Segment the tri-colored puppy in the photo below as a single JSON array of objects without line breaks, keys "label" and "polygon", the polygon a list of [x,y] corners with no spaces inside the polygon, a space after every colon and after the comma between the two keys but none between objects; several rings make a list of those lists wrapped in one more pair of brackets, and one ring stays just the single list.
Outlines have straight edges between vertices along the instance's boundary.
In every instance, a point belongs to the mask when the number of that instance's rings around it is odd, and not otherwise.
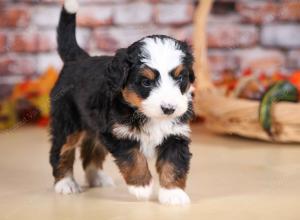
[{"label": "tri-colored puppy", "polygon": [[87,181],[91,187],[98,186],[113,185],[112,179],[103,172],[103,162],[107,153],[111,153],[129,188],[129,192],[139,199],[147,199],[152,195],[153,180],[148,168],[147,159],[151,157],[156,158],[156,168],[159,175],[160,188],[158,197],[160,202],[166,204],[187,204],[190,200],[188,196],[184,191],[191,155],[189,151],[189,136],[190,130],[188,122],[193,115],[192,104],[191,84],[194,80],[194,74],[192,69],[193,59],[190,48],[187,44],[167,36],[157,35],[145,37],[126,48],[119,49],[114,56],[91,57],[77,45],[75,34],[76,16],[78,5],[76,0],[67,0],[62,10],[58,28],[58,51],[64,63],[60,76],[51,94],[51,126],[52,146],[50,154],[50,159],[55,179],[55,191],[62,194],[77,193],[81,191],[80,187],[74,179],[72,171],[76,146],[80,147],[82,159]]}]

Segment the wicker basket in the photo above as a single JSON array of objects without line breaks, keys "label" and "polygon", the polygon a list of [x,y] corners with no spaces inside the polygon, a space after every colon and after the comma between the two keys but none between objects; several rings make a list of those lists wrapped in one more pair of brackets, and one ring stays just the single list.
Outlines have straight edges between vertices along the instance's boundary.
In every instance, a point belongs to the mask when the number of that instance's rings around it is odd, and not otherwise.
[{"label": "wicker basket", "polygon": [[246,137],[260,139],[269,141],[286,142],[300,142],[300,104],[286,103],[279,103],[275,105],[272,113],[274,137],[270,138],[262,128],[259,122],[258,114],[259,102],[241,99],[225,97],[226,96],[221,95],[211,82],[209,75],[209,68],[207,60],[207,48],[205,32],[207,20],[213,0],[205,0],[197,7],[194,20],[194,34],[193,38],[194,42],[194,53],[196,58],[194,68],[197,78],[195,85],[195,108],[196,114],[206,117],[205,123],[206,127],[215,132],[219,133],[234,134]]}]

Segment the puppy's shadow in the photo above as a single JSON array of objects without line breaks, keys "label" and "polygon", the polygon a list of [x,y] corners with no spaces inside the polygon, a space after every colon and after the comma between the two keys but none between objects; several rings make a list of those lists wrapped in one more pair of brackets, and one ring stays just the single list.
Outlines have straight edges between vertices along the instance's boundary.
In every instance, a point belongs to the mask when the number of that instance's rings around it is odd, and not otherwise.
[{"label": "puppy's shadow", "polygon": [[[99,199],[108,201],[119,202],[134,203],[143,201],[144,200],[138,201],[134,196],[129,193],[127,188],[124,184],[117,182],[115,186],[109,187],[96,187],[90,188],[86,186],[83,186],[83,190],[82,195],[87,198],[95,200],[99,200]],[[155,189],[152,197],[146,202],[157,203],[157,195]]]}]

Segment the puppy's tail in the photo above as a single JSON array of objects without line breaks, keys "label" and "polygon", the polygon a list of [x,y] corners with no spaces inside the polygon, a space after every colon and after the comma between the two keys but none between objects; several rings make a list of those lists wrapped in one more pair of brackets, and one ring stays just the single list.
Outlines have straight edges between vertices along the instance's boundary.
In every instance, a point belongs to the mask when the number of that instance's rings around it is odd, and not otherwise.
[{"label": "puppy's tail", "polygon": [[57,31],[57,35],[58,51],[60,56],[64,62],[70,61],[74,61],[78,59],[85,58],[89,57],[89,55],[81,48],[79,46],[76,39],[76,13],[79,7],[77,0],[65,0],[64,5],[62,9],[58,26]]}]

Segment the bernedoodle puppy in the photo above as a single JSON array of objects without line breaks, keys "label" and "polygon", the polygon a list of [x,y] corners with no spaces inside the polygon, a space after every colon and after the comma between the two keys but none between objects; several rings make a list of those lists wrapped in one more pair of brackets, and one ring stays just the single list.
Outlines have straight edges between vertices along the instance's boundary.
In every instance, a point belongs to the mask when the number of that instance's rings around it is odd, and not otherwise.
[{"label": "bernedoodle puppy", "polygon": [[80,148],[83,165],[88,183],[90,187],[113,185],[112,179],[103,172],[103,162],[108,152],[113,156],[118,167],[128,186],[129,192],[139,199],[149,199],[152,193],[153,181],[148,166],[147,159],[155,157],[160,186],[158,196],[159,201],[164,204],[186,204],[190,202],[188,195],[184,192],[191,156],[189,149],[189,121],[193,115],[191,85],[194,81],[194,74],[192,69],[193,59],[190,47],[184,42],[162,35],[154,35],[145,37],[126,48],[118,49],[114,56],[101,56],[91,57],[82,49],[78,46],[75,35],[76,25],[76,14],[78,7],[76,0],[66,0],[62,10],[57,31],[58,35],[58,51],[64,63],[62,71],[56,84],[51,93],[51,136],[52,146],[50,154],[50,159],[55,179],[55,192],[63,194],[80,193],[81,189],[73,177],[73,167],[76,146]]}]

